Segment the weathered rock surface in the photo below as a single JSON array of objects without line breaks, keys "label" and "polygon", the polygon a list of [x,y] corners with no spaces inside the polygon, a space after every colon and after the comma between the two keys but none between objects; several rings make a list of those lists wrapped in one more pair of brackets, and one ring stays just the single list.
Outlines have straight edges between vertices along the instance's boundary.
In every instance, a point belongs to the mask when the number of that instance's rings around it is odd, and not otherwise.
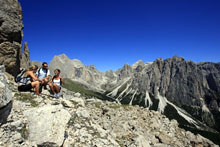
[{"label": "weathered rock surface", "polygon": [[24,47],[24,53],[22,53],[21,64],[21,68],[28,69],[31,65],[29,53],[29,50],[27,42],[25,42]]},{"label": "weathered rock surface", "polygon": [[28,138],[30,142],[36,142],[36,144],[41,145],[44,143],[48,142],[52,142],[56,144],[58,145],[56,146],[61,146],[63,142],[64,138],[64,133],[66,128],[65,128],[71,116],[67,110],[63,109],[61,105],[54,105],[56,106],[50,105],[45,105],[45,106],[38,108],[33,108],[28,110],[24,112],[26,117],[27,117],[27,126],[29,134]]},{"label": "weathered rock surface", "polygon": [[0,68],[0,125],[6,122],[7,120],[7,118],[10,113],[12,105],[12,94],[10,89],[9,88],[9,80],[8,82],[7,78],[4,73],[5,71],[5,69],[3,65],[1,65]]},{"label": "weathered rock surface", "polygon": [[8,81],[4,73],[5,71],[4,65],[3,67],[1,64],[0,69],[0,108],[1,108],[7,105],[12,99],[12,94],[10,90],[9,91]]},{"label": "weathered rock surface", "polygon": [[23,27],[22,16],[22,12],[21,7],[17,0],[0,0],[0,64],[1,64],[5,65],[6,69],[6,71],[12,74],[12,75],[16,75],[19,70],[20,66],[20,62],[22,50],[22,46],[21,43],[23,34],[22,31]]}]

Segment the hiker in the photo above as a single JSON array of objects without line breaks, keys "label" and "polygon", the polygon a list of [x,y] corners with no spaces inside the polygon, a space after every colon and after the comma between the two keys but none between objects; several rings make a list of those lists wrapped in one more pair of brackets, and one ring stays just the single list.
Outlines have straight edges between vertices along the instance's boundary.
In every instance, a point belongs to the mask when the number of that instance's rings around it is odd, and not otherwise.
[{"label": "hiker", "polygon": [[42,81],[41,84],[42,87],[43,85],[45,90],[48,88],[46,87],[49,81],[50,71],[49,71],[47,62],[43,62],[42,65],[42,67],[38,69],[37,74],[38,78]]},{"label": "hiker", "polygon": [[58,98],[59,97],[60,97],[61,84],[62,85],[64,84],[64,80],[60,75],[60,71],[59,69],[55,69],[54,72],[55,76],[52,76],[54,77],[50,80],[49,85],[49,86],[51,90],[52,94],[54,94],[54,97]]},{"label": "hiker", "polygon": [[18,90],[21,91],[30,91],[33,87],[37,95],[39,95],[39,88],[41,80],[38,79],[36,75],[36,74],[38,67],[37,65],[35,65],[31,66],[29,69],[22,71],[24,72],[20,74],[16,77],[18,85]]}]

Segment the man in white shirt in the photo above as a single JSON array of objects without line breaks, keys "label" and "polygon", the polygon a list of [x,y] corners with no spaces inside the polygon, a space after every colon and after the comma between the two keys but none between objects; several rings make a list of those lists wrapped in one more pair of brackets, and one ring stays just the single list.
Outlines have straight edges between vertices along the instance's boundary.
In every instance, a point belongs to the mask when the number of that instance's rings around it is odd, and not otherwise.
[{"label": "man in white shirt", "polygon": [[48,68],[48,64],[45,62],[43,62],[42,65],[42,67],[38,69],[37,74],[38,77],[41,81],[42,79],[41,85],[44,86],[44,89],[47,89],[46,86],[48,84],[49,80],[50,72]]}]

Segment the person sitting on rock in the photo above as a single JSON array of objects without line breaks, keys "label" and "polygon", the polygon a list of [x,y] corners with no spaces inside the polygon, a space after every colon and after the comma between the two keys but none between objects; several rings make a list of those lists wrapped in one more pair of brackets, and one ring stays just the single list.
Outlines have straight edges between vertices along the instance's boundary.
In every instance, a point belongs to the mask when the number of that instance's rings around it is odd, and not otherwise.
[{"label": "person sitting on rock", "polygon": [[60,70],[59,69],[55,69],[54,72],[55,76],[52,76],[54,77],[50,80],[49,84],[52,94],[54,94],[54,97],[58,98],[59,97],[60,97],[61,84],[62,86],[64,84],[64,80],[60,75]]},{"label": "person sitting on rock", "polygon": [[39,95],[39,89],[41,81],[41,80],[38,79],[36,75],[36,74],[38,67],[37,65],[34,65],[29,68],[30,69],[25,70],[23,74],[17,83],[18,83],[18,91],[30,91],[33,87],[37,95]]},{"label": "person sitting on rock", "polygon": [[45,62],[43,62],[42,65],[42,67],[38,69],[37,74],[38,78],[41,80],[42,80],[41,86],[44,86],[44,89],[47,89],[47,87],[46,87],[48,83],[50,74],[50,72],[48,68],[48,64]]}]

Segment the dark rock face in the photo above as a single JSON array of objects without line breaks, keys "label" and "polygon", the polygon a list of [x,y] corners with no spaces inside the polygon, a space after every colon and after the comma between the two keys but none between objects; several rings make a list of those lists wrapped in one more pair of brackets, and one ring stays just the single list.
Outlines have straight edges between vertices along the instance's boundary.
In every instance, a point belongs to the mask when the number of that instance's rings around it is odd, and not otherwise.
[{"label": "dark rock face", "polygon": [[177,101],[180,103],[178,104],[189,105],[202,106],[200,98],[205,99],[206,104],[210,109],[214,109],[218,110],[219,106],[220,80],[220,63],[207,63],[209,62],[195,64],[195,63],[190,61],[186,61],[182,58],[177,57],[173,57],[165,60],[157,59],[151,66],[144,69],[144,72],[138,72],[134,78],[133,85],[140,85],[140,88],[143,87],[142,90],[147,88],[150,92],[154,93],[155,88],[158,87],[161,95],[167,97],[171,101]]},{"label": "dark rock face", "polygon": [[[148,107],[146,92],[155,97],[156,96],[160,95],[184,110],[185,110],[192,116],[210,127],[217,127],[220,131],[219,123],[216,118],[216,114],[220,114],[219,110],[220,104],[220,64],[218,63],[202,62],[204,63],[195,63],[191,61],[187,61],[180,57],[173,57],[165,60],[159,59],[155,60],[153,63],[144,65],[142,64],[135,66],[132,68],[126,65],[121,69],[116,72],[119,77],[118,79],[124,81],[123,79],[130,77],[130,81],[129,81],[123,85],[117,85],[114,87],[120,87],[113,96],[122,103],[133,104],[137,104],[141,106]],[[129,91],[137,91],[135,93]],[[158,108],[154,108],[156,111],[159,107],[159,104]],[[215,111],[215,115],[211,112]],[[131,84],[129,83],[131,80]]]},{"label": "dark rock face", "polygon": [[12,74],[12,75],[16,75],[19,70],[20,66],[21,52],[22,54],[21,43],[23,35],[22,28],[23,30],[22,13],[21,7],[17,0],[0,0],[0,64],[1,64],[5,65],[6,69],[6,71]]}]

